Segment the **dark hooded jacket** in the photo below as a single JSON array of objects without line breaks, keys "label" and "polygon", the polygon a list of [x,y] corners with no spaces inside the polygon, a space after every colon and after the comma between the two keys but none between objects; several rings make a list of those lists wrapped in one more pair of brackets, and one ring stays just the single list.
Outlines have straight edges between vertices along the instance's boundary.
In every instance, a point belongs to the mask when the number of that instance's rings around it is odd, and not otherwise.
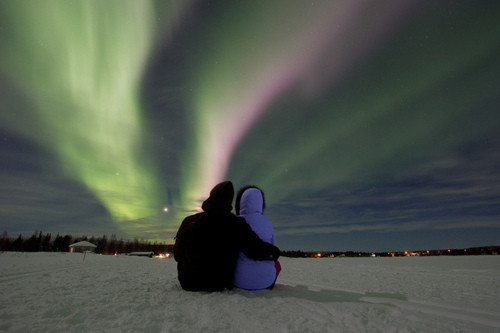
[{"label": "dark hooded jacket", "polygon": [[174,257],[177,262],[178,278],[183,289],[193,291],[220,291],[226,288],[231,289],[233,285],[234,270],[239,251],[245,253],[247,257],[256,260],[276,260],[280,253],[279,249],[273,245],[262,241],[250,228],[243,218],[238,217],[231,213],[234,190],[232,183],[228,181],[217,184],[212,190],[208,199],[202,205],[203,212],[186,217],[183,221],[178,231],[174,248]]}]

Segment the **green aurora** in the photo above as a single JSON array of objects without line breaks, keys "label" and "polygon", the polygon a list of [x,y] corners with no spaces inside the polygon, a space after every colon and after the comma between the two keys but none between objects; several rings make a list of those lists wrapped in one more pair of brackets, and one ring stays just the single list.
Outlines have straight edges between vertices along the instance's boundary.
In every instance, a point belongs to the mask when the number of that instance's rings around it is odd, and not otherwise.
[{"label": "green aurora", "polygon": [[[152,1],[71,1],[49,0],[45,1],[26,1],[2,2],[3,19],[9,21],[2,25],[10,27],[7,43],[2,44],[1,57],[2,72],[7,73],[31,105],[26,115],[12,113],[4,115],[17,131],[53,153],[66,177],[82,182],[106,208],[121,230],[129,235],[144,234],[159,215],[166,195],[157,179],[158,171],[144,138],[146,130],[143,125],[140,99],[141,79],[148,60],[158,36],[154,35],[157,11]],[[168,8],[163,8],[163,37],[175,20],[182,6],[170,0]]]},{"label": "green aurora", "polygon": [[338,1],[316,2],[290,1],[159,1],[151,0],[0,1],[0,58],[2,110],[0,117],[3,127],[43,150],[45,173],[58,175],[84,186],[107,213],[119,231],[129,237],[171,240],[183,217],[198,209],[215,183],[230,178],[236,187],[253,183],[265,189],[270,216],[279,238],[293,247],[311,234],[328,245],[331,236],[341,243],[348,232],[376,231],[365,238],[407,230],[453,230],[457,228],[498,228],[498,200],[496,158],[492,153],[500,140],[499,131],[500,41],[499,4],[485,1]]}]

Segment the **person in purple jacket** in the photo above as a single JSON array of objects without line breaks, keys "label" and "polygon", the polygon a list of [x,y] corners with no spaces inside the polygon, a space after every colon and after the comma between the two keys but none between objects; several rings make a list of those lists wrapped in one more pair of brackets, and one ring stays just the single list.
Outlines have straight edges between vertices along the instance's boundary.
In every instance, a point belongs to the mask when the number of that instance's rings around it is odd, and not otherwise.
[{"label": "person in purple jacket", "polygon": [[[251,184],[240,189],[237,194],[235,204],[236,214],[244,218],[253,231],[265,242],[275,245],[276,243],[275,236],[271,221],[263,215],[265,204],[264,194],[261,189]],[[240,252],[237,260],[233,282],[234,286],[242,289],[253,290],[273,288],[281,268],[280,263],[276,260],[258,261],[249,259],[244,253]]]}]

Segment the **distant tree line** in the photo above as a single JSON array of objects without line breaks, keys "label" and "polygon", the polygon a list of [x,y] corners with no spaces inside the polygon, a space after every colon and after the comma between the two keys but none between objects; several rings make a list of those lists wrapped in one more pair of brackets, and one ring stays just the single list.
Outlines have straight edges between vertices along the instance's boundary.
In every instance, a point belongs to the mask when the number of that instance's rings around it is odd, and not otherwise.
[{"label": "distant tree line", "polygon": [[155,254],[166,253],[173,253],[173,245],[169,245],[165,243],[142,240],[137,239],[129,240],[118,239],[114,234],[109,237],[105,235],[98,237],[93,236],[89,237],[85,236],[75,237],[68,235],[63,236],[58,233],[54,238],[50,233],[45,234],[41,231],[35,231],[33,235],[28,238],[24,238],[21,234],[16,238],[10,238],[5,230],[0,239],[0,251],[37,252],[69,252],[71,244],[82,241],[87,241],[97,246],[95,252],[101,254],[119,254],[135,252],[154,252]]},{"label": "distant tree line", "polygon": [[461,249],[452,249],[430,250],[411,251],[389,252],[357,252],[353,251],[339,252],[323,251],[305,252],[298,250],[284,251],[280,252],[282,256],[296,258],[318,258],[341,257],[391,257],[414,256],[439,256],[478,255],[496,255],[500,254],[500,246],[486,246],[482,247],[476,247]]}]

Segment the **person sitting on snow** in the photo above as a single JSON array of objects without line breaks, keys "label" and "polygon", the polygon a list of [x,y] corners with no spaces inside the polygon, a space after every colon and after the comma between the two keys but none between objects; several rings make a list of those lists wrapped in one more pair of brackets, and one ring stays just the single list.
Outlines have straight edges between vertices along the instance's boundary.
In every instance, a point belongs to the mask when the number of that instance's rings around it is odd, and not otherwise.
[{"label": "person sitting on snow", "polygon": [[281,251],[273,245],[263,241],[252,230],[243,218],[235,216],[231,211],[234,192],[233,185],[229,180],[216,185],[211,191],[209,198],[204,201],[202,205],[203,212],[186,217],[178,230],[174,247],[174,257],[177,262],[178,278],[182,288],[189,291],[219,291],[233,288],[233,277],[237,258],[240,251],[255,260],[277,260]]},{"label": "person sitting on snow", "polygon": [[[244,217],[247,223],[258,236],[265,242],[275,245],[275,236],[271,221],[263,215],[265,204],[265,200],[263,191],[257,187],[252,185],[248,185],[240,189],[237,194],[235,206],[237,215]],[[240,252],[236,265],[233,283],[237,288],[252,290],[273,288],[281,268],[280,264],[277,260],[257,261],[250,258],[244,253]]]}]

